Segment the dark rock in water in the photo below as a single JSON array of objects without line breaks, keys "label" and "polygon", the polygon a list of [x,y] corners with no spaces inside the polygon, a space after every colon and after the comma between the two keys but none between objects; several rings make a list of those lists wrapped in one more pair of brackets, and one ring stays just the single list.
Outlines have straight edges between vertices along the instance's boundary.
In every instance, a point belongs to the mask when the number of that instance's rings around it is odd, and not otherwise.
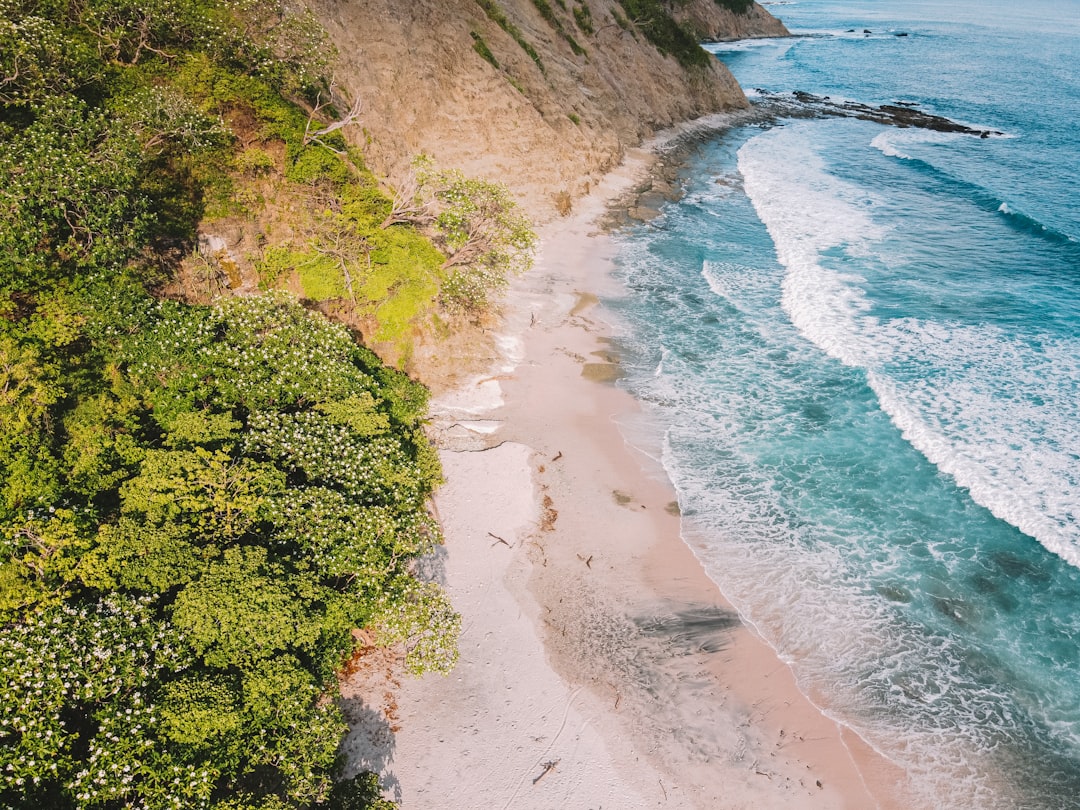
[{"label": "dark rock in water", "polygon": [[1012,579],[1026,578],[1038,582],[1048,582],[1051,576],[1035,563],[1007,551],[999,551],[991,554],[991,559],[998,568],[1008,577]]},{"label": "dark rock in water", "polygon": [[659,213],[660,210],[664,204],[671,197],[656,188],[654,184],[653,190],[646,192],[639,196],[638,201],[638,207]]},{"label": "dark rock in water", "polygon": [[649,222],[660,216],[660,212],[655,209],[638,206],[628,210],[627,213],[630,219],[642,222]]},{"label": "dark rock in water", "polygon": [[940,596],[931,594],[929,598],[935,610],[940,614],[963,626],[969,624],[968,619],[965,614],[964,605],[960,600],[952,597]]},{"label": "dark rock in water", "polygon": [[876,589],[882,596],[891,601],[905,604],[912,602],[912,594],[905,588],[898,585],[886,585],[879,585]]},{"label": "dark rock in water", "polygon": [[904,32],[900,32],[895,34],[895,36],[900,37],[908,37],[909,35],[908,33]]},{"label": "dark rock in water", "polygon": [[870,34],[873,32],[869,29],[863,29],[863,33],[866,34]]},{"label": "dark rock in water", "polygon": [[763,100],[760,104],[770,109],[779,117],[807,118],[820,117],[850,117],[903,128],[911,127],[943,132],[973,135],[986,138],[992,135],[1002,135],[1001,131],[976,129],[944,117],[922,111],[912,102],[905,102],[875,106],[852,101],[834,102],[828,98],[797,90],[789,95],[783,94],[762,93]]}]

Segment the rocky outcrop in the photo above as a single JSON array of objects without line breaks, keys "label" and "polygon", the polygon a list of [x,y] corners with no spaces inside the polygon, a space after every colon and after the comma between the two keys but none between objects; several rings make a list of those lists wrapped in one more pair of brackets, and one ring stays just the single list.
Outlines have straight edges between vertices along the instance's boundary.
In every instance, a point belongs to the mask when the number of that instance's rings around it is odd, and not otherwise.
[{"label": "rocky outcrop", "polygon": [[1001,131],[972,127],[945,117],[925,112],[911,102],[898,102],[894,104],[871,105],[849,100],[835,101],[828,97],[824,97],[797,90],[791,93],[770,93],[759,89],[758,93],[761,100],[757,107],[762,113],[778,118],[807,118],[840,117],[855,118],[901,128],[919,128],[940,132],[971,135],[986,138],[1005,135]]},{"label": "rocky outcrop", "polygon": [[689,4],[677,12],[677,17],[691,27],[701,39],[711,41],[724,41],[737,39],[791,36],[782,22],[755,2],[745,14],[737,14],[715,2],[698,2]]},{"label": "rocky outcrop", "polygon": [[[374,171],[393,180],[401,176],[414,155],[427,152],[439,165],[507,183],[533,216],[543,218],[566,205],[621,159],[624,150],[664,127],[716,111],[746,107],[747,101],[728,70],[714,59],[704,66],[685,68],[673,57],[661,54],[627,18],[618,0],[575,0],[565,3],[524,0],[307,0],[341,54],[336,80],[350,95],[363,99],[362,130],[353,128]],[[686,13],[697,5],[719,9],[713,0],[690,0]],[[748,28],[732,27],[731,36],[762,29],[755,23]],[[769,16],[755,6],[752,19]]]}]

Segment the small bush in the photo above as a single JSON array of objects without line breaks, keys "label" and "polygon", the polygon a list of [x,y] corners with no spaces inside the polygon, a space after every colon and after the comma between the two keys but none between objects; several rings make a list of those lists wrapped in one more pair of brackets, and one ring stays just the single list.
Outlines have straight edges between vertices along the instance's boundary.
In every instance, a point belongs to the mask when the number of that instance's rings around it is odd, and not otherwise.
[{"label": "small bush", "polygon": [[268,174],[276,168],[274,159],[266,150],[259,147],[250,147],[239,154],[236,159],[237,168],[243,173],[253,176]]},{"label": "small bush", "polygon": [[302,146],[298,144],[289,144],[289,164],[286,170],[286,179],[302,185],[314,185],[321,182],[328,182],[334,185],[346,184],[350,178],[348,168],[337,156],[328,150],[317,146]]},{"label": "small bush", "polygon": [[477,53],[494,67],[499,70],[500,65],[488,46],[479,34],[471,30],[470,34],[474,41],[473,48]]},{"label": "small bush", "polygon": [[352,778],[335,784],[331,793],[330,798],[325,810],[396,810],[396,805],[387,800],[382,798],[377,775],[371,772],[364,772]]},{"label": "small bush", "polygon": [[573,9],[573,14],[578,27],[583,32],[590,35],[595,32],[589,7],[583,2],[578,6]]},{"label": "small bush", "polygon": [[306,298],[312,301],[320,302],[345,298],[348,294],[340,267],[337,263],[328,257],[315,254],[297,267],[298,276]]},{"label": "small bush", "polygon": [[711,57],[700,45],[696,37],[686,28],[678,23],[667,11],[660,0],[618,0],[632,22],[661,53],[672,56],[685,68],[701,68],[710,64]]},{"label": "small bush", "polygon": [[571,196],[568,191],[564,190],[553,195],[553,200],[558,214],[562,217],[567,217],[572,212],[573,204]]},{"label": "small bush", "polygon": [[745,14],[749,12],[753,5],[754,0],[715,0],[716,4],[721,7],[729,10],[737,14]]}]

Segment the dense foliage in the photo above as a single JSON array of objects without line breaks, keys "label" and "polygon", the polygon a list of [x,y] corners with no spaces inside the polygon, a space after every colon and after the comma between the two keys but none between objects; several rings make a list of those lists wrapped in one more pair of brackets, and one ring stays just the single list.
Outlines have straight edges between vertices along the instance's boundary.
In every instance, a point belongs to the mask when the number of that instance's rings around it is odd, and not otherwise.
[{"label": "dense foliage", "polygon": [[753,6],[754,0],[715,0],[716,4],[737,14],[745,14],[749,12]]},{"label": "dense foliage", "polygon": [[[335,755],[345,725],[335,699],[337,671],[354,649],[354,628],[368,628],[381,643],[402,645],[409,667],[444,671],[454,662],[457,619],[440,590],[410,576],[410,562],[440,539],[425,502],[440,476],[437,458],[421,431],[426,391],[403,375],[386,367],[345,329],[305,310],[283,292],[223,299],[207,306],[152,295],[193,248],[196,224],[215,211],[247,206],[239,185],[275,170],[304,192],[304,209],[320,193],[327,204],[308,216],[314,225],[304,245],[278,248],[328,257],[339,273],[344,247],[363,243],[373,265],[393,268],[407,289],[411,255],[441,272],[445,257],[412,228],[377,228],[391,206],[341,140],[304,144],[305,113],[286,98],[315,100],[327,49],[311,19],[272,2],[186,0],[0,0],[0,806],[16,808],[237,808],[359,807],[381,803],[369,777],[334,786]],[[356,288],[392,287],[376,270],[354,280]],[[424,278],[416,283],[434,301],[440,285]],[[360,221],[382,242],[363,242]]]},{"label": "dense foliage", "polygon": [[71,376],[53,364],[56,401],[42,409],[37,387],[23,385],[3,426],[4,457],[2,601],[0,797],[15,806],[221,806],[305,806],[327,798],[331,767],[344,724],[332,698],[335,671],[352,649],[351,629],[372,625],[390,641],[405,641],[413,667],[444,669],[453,663],[455,619],[440,592],[411,578],[407,562],[438,541],[438,530],[423,504],[439,475],[437,461],[418,428],[426,400],[419,386],[383,366],[342,328],[310,315],[280,295],[226,300],[211,308],[154,300],[131,285],[99,290],[91,283],[79,294],[78,341],[87,351],[61,353]]},{"label": "dense foliage", "polygon": [[711,57],[700,45],[694,33],[675,20],[662,0],[619,0],[630,22],[662,53],[673,56],[684,68],[700,68],[709,64]]}]

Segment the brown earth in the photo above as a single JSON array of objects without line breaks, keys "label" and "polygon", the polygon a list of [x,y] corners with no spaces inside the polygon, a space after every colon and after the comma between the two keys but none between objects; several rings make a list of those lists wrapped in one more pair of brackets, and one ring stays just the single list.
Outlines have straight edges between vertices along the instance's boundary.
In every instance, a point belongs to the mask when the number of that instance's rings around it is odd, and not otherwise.
[{"label": "brown earth", "polygon": [[718,41],[749,38],[791,36],[782,22],[756,3],[752,5],[746,14],[737,14],[712,2],[696,2],[687,5],[677,13],[678,18],[689,25],[703,40]]},{"label": "brown earth", "polygon": [[[568,202],[581,196],[632,147],[662,128],[713,112],[747,107],[747,101],[728,70],[718,62],[686,71],[673,57],[662,55],[632,24],[625,29],[626,14],[616,0],[588,0],[592,34],[582,30],[568,7],[549,3],[560,28],[585,50],[576,55],[567,37],[546,20],[531,0],[498,0],[493,4],[536,52],[539,65],[514,37],[489,18],[477,0],[307,0],[340,52],[336,81],[351,97],[362,99],[361,127],[350,128],[374,171],[390,180],[402,177],[414,155],[427,152],[439,165],[507,184],[533,217],[543,220],[568,211]],[[714,39],[786,34],[782,26],[756,4],[747,16],[731,15],[712,0],[691,0],[678,13],[701,36]],[[478,36],[490,50],[498,68],[477,53]]]}]

